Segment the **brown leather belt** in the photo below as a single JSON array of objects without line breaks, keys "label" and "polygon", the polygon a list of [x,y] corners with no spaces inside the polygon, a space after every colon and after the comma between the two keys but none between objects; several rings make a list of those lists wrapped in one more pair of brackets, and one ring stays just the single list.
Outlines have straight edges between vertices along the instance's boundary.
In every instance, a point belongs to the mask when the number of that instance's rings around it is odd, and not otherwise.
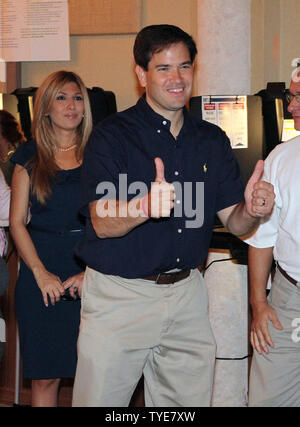
[{"label": "brown leather belt", "polygon": [[279,270],[280,272],[288,281],[294,285],[297,285],[298,282],[287,274],[280,266],[277,262],[278,271]]},{"label": "brown leather belt", "polygon": [[145,277],[143,277],[143,279],[151,281],[153,281],[157,284],[172,284],[184,279],[188,277],[190,273],[190,270],[182,270],[177,272],[171,273],[161,273],[156,275]]}]

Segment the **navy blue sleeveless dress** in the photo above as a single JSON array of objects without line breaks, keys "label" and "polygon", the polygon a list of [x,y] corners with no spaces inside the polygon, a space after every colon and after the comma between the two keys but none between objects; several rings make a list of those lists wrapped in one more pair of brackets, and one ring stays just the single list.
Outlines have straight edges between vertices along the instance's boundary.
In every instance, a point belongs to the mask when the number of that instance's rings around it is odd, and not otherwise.
[{"label": "navy blue sleeveless dress", "polygon": [[[76,347],[80,320],[80,300],[60,300],[53,307],[49,299],[48,308],[44,305],[42,294],[30,269],[21,260],[19,275],[16,285],[15,295],[16,313],[18,322],[24,377],[34,379],[71,378],[75,376],[77,357]],[[51,186],[52,194],[46,201],[45,205],[40,204],[34,195],[30,194],[30,203],[31,219],[28,229],[38,254],[46,269],[59,277],[63,281],[69,277],[83,271],[84,267],[74,254],[74,248],[83,232],[83,223],[78,214],[79,202],[79,187],[81,166],[70,170],[60,170],[57,177]],[[28,163],[36,153],[36,144],[31,141],[21,144],[11,158],[12,163],[25,166],[30,175],[30,169]]]}]

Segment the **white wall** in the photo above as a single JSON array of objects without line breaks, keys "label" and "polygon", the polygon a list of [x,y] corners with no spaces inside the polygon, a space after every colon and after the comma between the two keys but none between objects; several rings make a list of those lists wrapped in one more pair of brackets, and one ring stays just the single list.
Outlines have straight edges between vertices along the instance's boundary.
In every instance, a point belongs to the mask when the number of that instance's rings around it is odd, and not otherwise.
[{"label": "white wall", "polygon": [[[99,86],[106,90],[111,90],[116,94],[118,111],[124,109],[134,104],[140,95],[136,78],[134,73],[132,48],[134,43],[135,34],[129,35],[108,35],[86,36],[71,36],[71,60],[60,62],[23,62],[21,68],[21,87],[38,86],[49,73],[61,69],[73,70],[81,76],[88,87]],[[142,26],[165,23],[177,25],[189,33],[195,35],[197,15],[197,0],[142,0]]]}]

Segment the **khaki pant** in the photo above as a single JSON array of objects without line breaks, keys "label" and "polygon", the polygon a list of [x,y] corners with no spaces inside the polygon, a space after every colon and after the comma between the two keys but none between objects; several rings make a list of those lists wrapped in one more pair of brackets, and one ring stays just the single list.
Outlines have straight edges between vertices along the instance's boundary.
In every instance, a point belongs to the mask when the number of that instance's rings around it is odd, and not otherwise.
[{"label": "khaki pant", "polygon": [[269,321],[269,329],[275,348],[269,347],[269,354],[264,353],[260,356],[256,351],[253,356],[250,374],[249,393],[249,406],[270,407],[300,407],[300,298],[300,282],[296,286],[291,284],[277,269],[270,293],[268,297],[269,303],[275,310],[284,330],[277,330]]},{"label": "khaki pant", "polygon": [[215,358],[215,344],[208,317],[208,296],[204,281],[198,270],[193,270],[188,278],[171,285],[157,285],[153,282],[141,279],[126,279],[115,276],[108,276],[87,268],[83,288],[81,321],[78,345],[78,362],[73,395],[73,406],[111,406],[127,407],[138,382],[143,372],[145,380],[145,396],[146,406],[187,406],[210,406]]}]

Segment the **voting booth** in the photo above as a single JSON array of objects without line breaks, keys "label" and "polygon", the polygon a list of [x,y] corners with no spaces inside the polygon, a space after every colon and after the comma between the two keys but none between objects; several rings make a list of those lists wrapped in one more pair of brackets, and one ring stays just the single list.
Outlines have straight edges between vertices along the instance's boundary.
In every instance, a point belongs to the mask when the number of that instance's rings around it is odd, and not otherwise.
[{"label": "voting booth", "polygon": [[[212,406],[219,407],[240,407],[247,406],[248,400],[248,374],[251,351],[249,344],[249,313],[247,267],[247,245],[224,229],[216,216],[214,229],[209,252],[203,272],[209,295],[209,315],[217,346],[212,402]],[[246,183],[251,175],[257,161],[264,158],[267,152],[264,136],[264,129],[261,97],[240,95],[232,96],[223,95],[213,96],[208,95],[191,98],[190,105],[191,113],[221,127],[226,133],[229,138],[236,158],[239,164],[243,180]]]}]

